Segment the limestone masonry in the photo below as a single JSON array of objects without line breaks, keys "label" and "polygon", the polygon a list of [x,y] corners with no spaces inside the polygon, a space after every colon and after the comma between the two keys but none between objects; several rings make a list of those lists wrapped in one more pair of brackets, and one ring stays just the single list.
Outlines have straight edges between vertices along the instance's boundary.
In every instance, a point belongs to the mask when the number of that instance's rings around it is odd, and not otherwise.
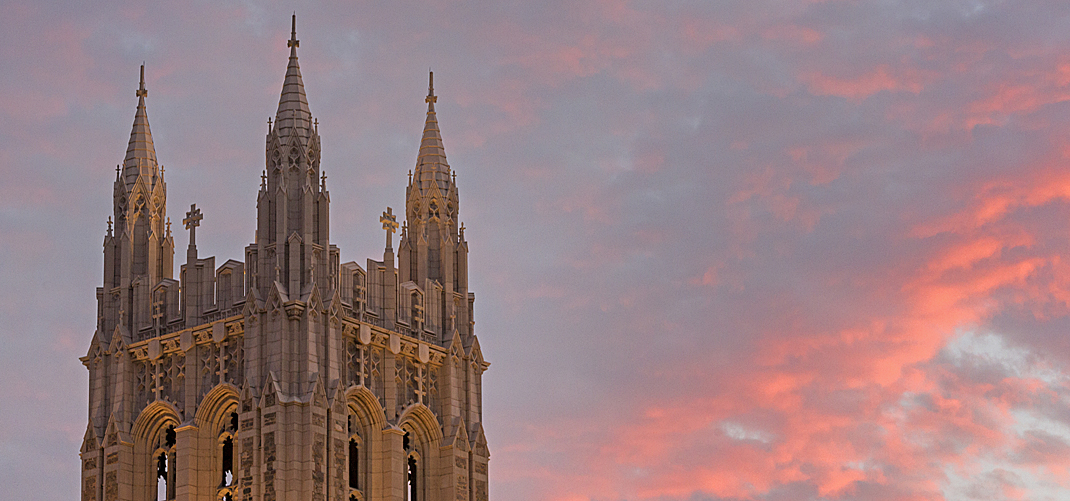
[{"label": "limestone masonry", "polygon": [[213,500],[299,501],[334,500],[486,501],[489,453],[482,425],[481,376],[488,367],[473,331],[474,294],[468,291],[468,247],[458,219],[459,202],[456,179],[447,162],[436,118],[433,75],[426,100],[428,111],[415,168],[410,174],[396,260],[390,236],[399,226],[390,208],[379,219],[387,233],[383,259],[341,263],[340,251],[329,239],[329,194],[320,171],[320,137],[308,105],[299,68],[295,27],[289,42],[290,55],[277,112],[266,137],[266,166],[257,195],[256,240],[245,248],[245,262],[230,260],[217,267],[214,258],[198,256],[195,233],[203,217],[194,205],[182,220],[191,237],[185,260],[174,279],[174,245],[166,210],[164,170],[158,166],[145,105],[144,66],[127,153],[114,182],[114,230],[110,219],[104,242],[104,281],[97,290],[98,322],[87,355],[80,359],[89,371],[89,422],[80,451],[82,501]]}]

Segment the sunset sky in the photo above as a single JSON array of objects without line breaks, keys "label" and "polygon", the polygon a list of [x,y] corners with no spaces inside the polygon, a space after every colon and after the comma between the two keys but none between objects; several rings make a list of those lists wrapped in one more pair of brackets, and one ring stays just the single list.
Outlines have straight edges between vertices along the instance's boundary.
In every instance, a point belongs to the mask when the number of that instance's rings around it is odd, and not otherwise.
[{"label": "sunset sky", "polygon": [[177,222],[193,202],[205,213],[196,239],[202,256],[241,259],[253,236],[268,117],[275,114],[287,61],[290,15],[296,9],[300,62],[311,111],[320,124],[334,238],[346,262],[381,258],[385,239],[378,214],[403,206],[407,171],[414,167],[425,114],[428,68],[434,69],[438,117],[449,162],[457,174],[480,344],[492,366],[484,376],[484,425],[492,454],[490,494],[495,501],[916,500],[1069,499],[1070,495],[1070,3],[1061,0],[677,1],[559,0],[332,2],[45,2],[0,2],[0,499],[78,500],[78,448],[85,430],[88,373],[81,364],[95,326],[95,288],[102,284],[102,248],[116,164],[123,160],[135,110],[139,66],[145,62],[148,114],[159,161],[165,166],[179,269],[189,237]]}]

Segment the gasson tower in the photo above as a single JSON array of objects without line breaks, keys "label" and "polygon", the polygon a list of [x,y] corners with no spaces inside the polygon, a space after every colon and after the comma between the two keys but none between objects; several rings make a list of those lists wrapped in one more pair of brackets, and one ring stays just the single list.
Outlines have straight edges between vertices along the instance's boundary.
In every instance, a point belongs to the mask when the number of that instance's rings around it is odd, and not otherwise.
[{"label": "gasson tower", "polygon": [[157,161],[146,108],[143,66],[137,108],[126,154],[114,180],[113,211],[104,240],[104,285],[97,289],[98,320],[87,355],[81,359],[89,372],[89,420],[81,450],[81,497],[82,501],[213,500],[299,501],[397,500],[420,501],[486,501],[489,452],[482,426],[481,377],[487,367],[473,329],[474,295],[468,289],[468,247],[460,221],[456,177],[447,162],[436,116],[432,74],[426,99],[427,113],[415,168],[410,172],[396,253],[391,236],[400,227],[391,208],[382,214],[387,243],[381,260],[341,263],[339,248],[331,244],[327,179],[321,172],[318,123],[310,112],[298,63],[296,28],[288,42],[290,53],[278,108],[266,135],[266,164],[258,189],[255,240],[245,248],[245,262],[230,260],[217,266],[214,258],[199,256],[195,237],[203,215],[194,205],[181,220],[190,237],[185,260],[174,277],[174,243],[167,214],[164,169]]}]

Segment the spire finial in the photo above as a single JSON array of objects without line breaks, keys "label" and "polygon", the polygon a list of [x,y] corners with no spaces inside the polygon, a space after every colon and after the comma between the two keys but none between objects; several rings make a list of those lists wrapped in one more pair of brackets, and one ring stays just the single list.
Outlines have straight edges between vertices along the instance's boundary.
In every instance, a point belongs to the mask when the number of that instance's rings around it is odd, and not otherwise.
[{"label": "spire finial", "polygon": [[294,12],[292,18],[292,28],[291,39],[287,43],[287,47],[292,47],[294,48],[299,47],[299,40],[296,39],[296,12]]},{"label": "spire finial", "polygon": [[268,133],[270,134],[272,126],[272,119],[273,118],[269,117],[267,122],[268,124]]},{"label": "spire finial", "polygon": [[434,95],[433,84],[433,71],[429,70],[429,88],[428,95],[425,100],[428,104],[437,102],[437,96]]},{"label": "spire finial", "polygon": [[140,68],[140,77],[139,88],[136,92],[136,97],[147,97],[148,92],[145,86],[145,67],[144,62]]},{"label": "spire finial", "polygon": [[266,169],[262,172],[261,179],[262,183],[261,184],[261,189],[266,189],[266,177],[267,179],[266,173]]},{"label": "spire finial", "polygon": [[108,227],[107,228],[107,235],[110,236],[112,235],[112,228],[113,222],[111,216],[109,216],[107,222]]},{"label": "spire finial", "polygon": [[170,217],[167,217],[166,222],[166,236],[169,237],[171,236],[171,224]]}]

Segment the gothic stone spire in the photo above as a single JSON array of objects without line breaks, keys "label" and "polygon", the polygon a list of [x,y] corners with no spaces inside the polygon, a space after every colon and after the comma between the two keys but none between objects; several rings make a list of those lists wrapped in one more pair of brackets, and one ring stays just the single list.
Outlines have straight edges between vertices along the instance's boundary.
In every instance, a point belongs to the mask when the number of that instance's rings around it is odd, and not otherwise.
[{"label": "gothic stone spire", "polygon": [[132,185],[137,179],[139,175],[149,177],[155,174],[157,163],[156,154],[148,119],[145,101],[149,91],[145,88],[144,63],[141,67],[141,74],[139,86],[136,92],[138,103],[126,154],[123,168],[125,180],[128,186]]},{"label": "gothic stone spire", "polygon": [[312,118],[308,104],[298,61],[297,50],[299,46],[299,41],[296,36],[296,14],[292,19],[292,26],[291,39],[286,43],[290,50],[289,61],[285,77],[275,120],[275,129],[280,136],[288,136],[295,133],[301,137],[307,139],[312,131]]},{"label": "gothic stone spire", "polygon": [[[450,301],[444,313],[443,322],[452,315],[458,319],[465,315],[467,288],[467,247],[458,231],[458,192],[450,167],[447,162],[435,107],[437,97],[434,92],[433,72],[429,72],[429,88],[425,101],[428,105],[421,143],[416,163],[406,194],[406,216],[407,230],[403,232],[399,248],[399,273],[401,282],[410,281],[429,290],[437,284],[452,298],[455,294],[458,299]],[[461,324],[456,330],[463,334],[467,333],[467,325]]]}]

